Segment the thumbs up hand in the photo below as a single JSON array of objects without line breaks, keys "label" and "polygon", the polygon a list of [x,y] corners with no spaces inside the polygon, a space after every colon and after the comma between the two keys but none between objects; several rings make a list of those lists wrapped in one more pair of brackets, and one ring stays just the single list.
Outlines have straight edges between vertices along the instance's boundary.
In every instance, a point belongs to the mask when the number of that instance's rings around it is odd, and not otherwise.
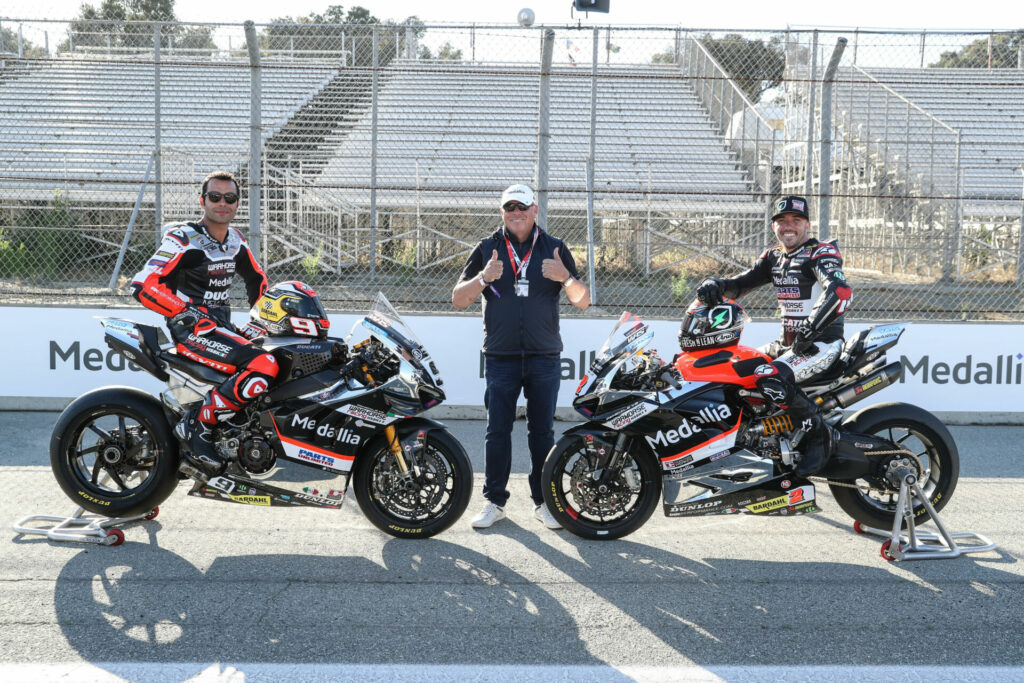
[{"label": "thumbs up hand", "polygon": [[503,273],[503,262],[499,259],[497,250],[493,250],[490,260],[486,263],[481,275],[485,281],[492,282],[501,277]]},{"label": "thumbs up hand", "polygon": [[565,281],[570,275],[567,269],[564,265],[559,254],[559,248],[555,248],[552,258],[542,260],[542,273],[545,278],[561,283]]}]

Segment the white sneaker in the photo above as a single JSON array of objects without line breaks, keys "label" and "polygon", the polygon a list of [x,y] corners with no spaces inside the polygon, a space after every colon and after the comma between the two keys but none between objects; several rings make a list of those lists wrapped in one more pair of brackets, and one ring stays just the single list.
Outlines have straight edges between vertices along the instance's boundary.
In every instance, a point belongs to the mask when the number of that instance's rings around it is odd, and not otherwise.
[{"label": "white sneaker", "polygon": [[506,517],[503,507],[498,506],[492,502],[487,501],[478,515],[471,520],[471,526],[474,528],[487,528]]},{"label": "white sneaker", "polygon": [[543,523],[548,529],[556,530],[562,528],[558,521],[554,518],[552,514],[545,504],[540,504],[535,507],[534,515],[536,519]]}]

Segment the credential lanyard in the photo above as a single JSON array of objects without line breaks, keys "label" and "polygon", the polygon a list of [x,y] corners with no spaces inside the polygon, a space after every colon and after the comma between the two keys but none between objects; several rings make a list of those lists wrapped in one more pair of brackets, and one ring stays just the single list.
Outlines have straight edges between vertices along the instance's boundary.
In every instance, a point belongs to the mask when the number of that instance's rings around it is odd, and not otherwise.
[{"label": "credential lanyard", "polygon": [[539,235],[539,229],[534,228],[534,232],[533,241],[529,250],[522,260],[519,259],[506,235],[504,236],[513,272],[514,279],[518,280],[522,272],[524,275],[527,268]]}]

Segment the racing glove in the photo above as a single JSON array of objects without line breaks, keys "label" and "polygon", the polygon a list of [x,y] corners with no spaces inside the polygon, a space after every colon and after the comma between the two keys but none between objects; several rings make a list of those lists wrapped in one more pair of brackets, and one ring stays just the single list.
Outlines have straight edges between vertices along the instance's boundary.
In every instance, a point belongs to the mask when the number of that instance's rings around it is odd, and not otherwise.
[{"label": "racing glove", "polygon": [[268,334],[266,329],[252,321],[248,321],[245,325],[238,329],[239,333],[248,340],[251,341],[262,338]]},{"label": "racing glove", "polygon": [[797,329],[794,340],[791,347],[791,351],[797,355],[802,356],[809,356],[817,351],[816,347],[813,342],[813,333],[805,327],[801,327]]},{"label": "racing glove", "polygon": [[211,331],[217,327],[217,323],[209,317],[207,313],[194,305],[188,304],[186,308],[176,315],[171,318],[170,323],[171,326],[183,332],[187,331],[191,331],[197,334],[204,334]]},{"label": "racing glove", "polygon": [[707,277],[701,282],[696,291],[697,298],[703,303],[707,305],[716,305],[720,303],[722,299],[722,288],[718,279],[711,277]]}]

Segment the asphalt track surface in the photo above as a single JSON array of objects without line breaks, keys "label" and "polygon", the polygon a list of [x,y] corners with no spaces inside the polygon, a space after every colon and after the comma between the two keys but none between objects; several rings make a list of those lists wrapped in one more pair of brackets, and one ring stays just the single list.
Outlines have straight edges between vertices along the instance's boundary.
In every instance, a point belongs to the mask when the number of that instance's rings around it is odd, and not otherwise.
[{"label": "asphalt track surface", "polygon": [[[952,531],[979,531],[998,543],[998,550],[949,560],[888,563],[879,556],[880,540],[851,532],[851,521],[819,487],[823,513],[795,518],[718,517],[667,520],[658,512],[644,528],[620,541],[592,542],[544,528],[533,518],[526,479],[525,423],[517,421],[509,518],[480,533],[468,521],[481,505],[483,422],[447,422],[472,457],[477,483],[467,515],[434,540],[397,540],[378,531],[362,516],[350,492],[341,511],[250,507],[185,497],[185,483],[162,505],[158,519],[125,525],[127,541],[119,547],[62,543],[10,531],[0,553],[0,677],[4,680],[627,680],[1021,680],[1024,676],[1024,530],[1024,427],[953,427],[962,460],[960,484],[942,516]],[[0,413],[0,517],[8,526],[28,514],[70,514],[74,507],[56,485],[48,465],[48,438],[57,413]]]}]

